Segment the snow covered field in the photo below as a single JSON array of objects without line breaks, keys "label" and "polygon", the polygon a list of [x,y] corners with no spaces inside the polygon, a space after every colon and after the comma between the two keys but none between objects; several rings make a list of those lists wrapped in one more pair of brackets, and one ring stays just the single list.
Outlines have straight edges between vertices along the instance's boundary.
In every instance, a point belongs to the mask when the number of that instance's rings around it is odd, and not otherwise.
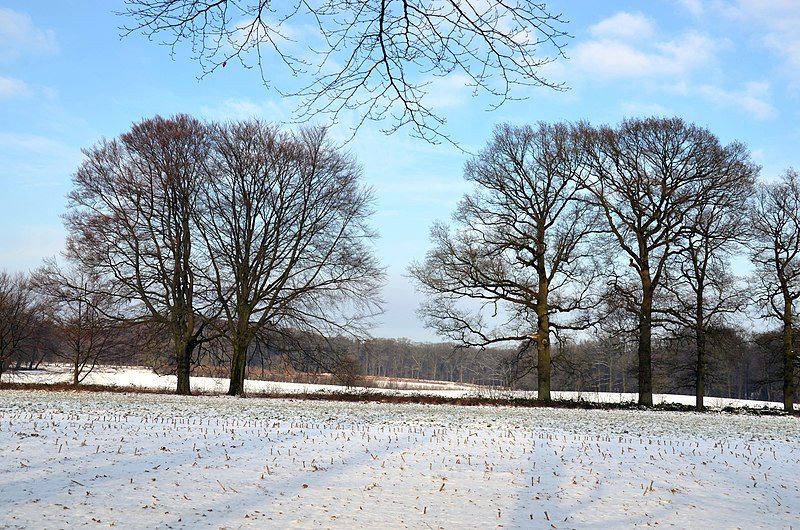
[{"label": "snow covered field", "polygon": [[470,407],[130,394],[12,391],[0,391],[0,528],[365,528],[623,528],[651,526],[681,528],[800,528],[800,426],[798,418],[694,413]]}]

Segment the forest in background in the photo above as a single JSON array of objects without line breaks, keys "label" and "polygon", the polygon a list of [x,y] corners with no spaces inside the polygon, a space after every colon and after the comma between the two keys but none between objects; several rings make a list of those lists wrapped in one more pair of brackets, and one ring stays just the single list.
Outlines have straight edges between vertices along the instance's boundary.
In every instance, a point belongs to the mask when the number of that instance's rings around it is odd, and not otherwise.
[{"label": "forest in background", "polygon": [[[369,386],[374,378],[396,379],[399,387],[404,379],[443,381],[519,390],[537,390],[535,358],[524,343],[512,348],[464,348],[451,343],[417,342],[402,338],[374,338],[363,340],[346,337],[325,338],[297,332],[293,334],[279,333],[257,341],[248,352],[248,378],[307,383],[322,382],[353,386]],[[16,329],[22,339],[16,345],[14,354],[3,358],[4,371],[37,369],[44,363],[66,363],[73,367],[77,385],[98,365],[146,366],[161,374],[174,373],[175,367],[163,337],[148,327],[117,323],[96,331],[91,343],[95,349],[78,358],[69,353],[70,334],[47,318],[42,307],[34,304]],[[714,329],[709,350],[707,393],[709,397],[780,401],[782,394],[782,338],[779,330],[755,333],[733,327]],[[637,388],[636,338],[629,334],[604,334],[558,344],[553,359],[553,388],[560,391],[634,393]],[[681,337],[663,335],[654,347],[654,387],[656,393],[693,394],[696,377],[694,357],[695,348],[690,336]],[[206,343],[195,352],[192,375],[228,378],[231,353],[223,341]],[[0,325],[0,338],[9,337],[9,320]],[[0,281],[14,278],[0,272]]]}]

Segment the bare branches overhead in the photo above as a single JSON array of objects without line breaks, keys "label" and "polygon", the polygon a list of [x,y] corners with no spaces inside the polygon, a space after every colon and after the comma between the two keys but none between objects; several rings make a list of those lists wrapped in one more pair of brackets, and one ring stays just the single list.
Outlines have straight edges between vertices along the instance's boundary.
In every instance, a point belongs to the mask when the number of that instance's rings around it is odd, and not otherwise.
[{"label": "bare branches overhead", "polygon": [[[516,90],[527,85],[563,89],[562,84],[546,79],[540,68],[561,56],[568,37],[560,15],[549,13],[545,4],[522,0],[487,2],[480,0],[332,0],[275,2],[268,0],[126,0],[124,34],[140,33],[169,46],[173,54],[180,54],[182,45],[190,45],[193,58],[199,62],[204,76],[236,62],[247,68],[257,68],[265,84],[285,96],[298,98],[296,118],[304,121],[322,112],[336,118],[348,110],[356,111],[354,130],[368,120],[386,120],[386,132],[410,125],[415,134],[431,142],[447,138],[440,128],[445,119],[426,98],[439,78],[448,78],[492,98],[491,107],[502,105],[506,100],[526,97]],[[278,85],[276,78],[284,73],[298,78],[295,86]]]}]

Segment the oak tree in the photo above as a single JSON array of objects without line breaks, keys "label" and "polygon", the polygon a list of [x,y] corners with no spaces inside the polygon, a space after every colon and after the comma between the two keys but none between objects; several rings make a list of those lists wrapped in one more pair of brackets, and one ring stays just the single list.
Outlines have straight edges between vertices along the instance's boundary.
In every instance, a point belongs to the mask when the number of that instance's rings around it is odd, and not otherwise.
[{"label": "oak tree", "polygon": [[724,325],[727,317],[742,310],[749,299],[732,271],[731,260],[747,236],[741,227],[746,225],[747,211],[746,202],[752,193],[758,169],[751,161],[746,147],[738,142],[727,146],[729,166],[719,169],[717,185],[709,190],[704,200],[689,214],[686,234],[679,242],[679,250],[667,271],[666,287],[672,302],[667,304],[667,317],[681,328],[691,330],[695,351],[695,386],[696,408],[703,410],[708,361],[706,354],[708,339],[713,329]]},{"label": "oak tree", "polygon": [[782,341],[783,410],[792,411],[794,406],[795,378],[797,359],[795,348],[795,330],[797,318],[797,304],[800,299],[800,175],[793,169],[789,169],[776,182],[760,183],[751,200],[749,214],[750,227],[748,244],[751,261],[756,267],[754,281],[756,288],[756,299],[769,317],[777,319],[781,323]]},{"label": "oak tree", "polygon": [[[497,126],[490,144],[465,167],[465,178],[475,184],[475,191],[462,200],[454,216],[455,231],[443,224],[436,224],[431,231],[433,246],[422,263],[412,265],[410,272],[430,299],[421,309],[427,325],[441,334],[467,346],[484,346],[503,341],[522,341],[536,345],[539,400],[550,401],[551,340],[555,331],[587,326],[586,312],[593,304],[590,294],[598,268],[591,266],[592,249],[588,237],[597,230],[598,220],[590,205],[582,199],[580,188],[585,167],[576,130],[569,125],[540,123],[535,126]],[[463,300],[478,301],[479,307],[464,306]]]},{"label": "oak tree", "polygon": [[657,294],[663,290],[673,258],[680,252],[692,232],[697,212],[724,194],[731,179],[747,179],[753,172],[746,150],[736,143],[725,147],[709,130],[685,122],[679,118],[625,119],[618,127],[604,126],[597,128],[584,124],[584,137],[590,177],[585,183],[595,205],[602,211],[607,229],[617,242],[621,256],[611,284],[624,303],[636,315],[638,322],[638,381],[639,403],[650,407],[653,403],[652,364],[652,342],[655,317],[661,309],[654,304]]}]

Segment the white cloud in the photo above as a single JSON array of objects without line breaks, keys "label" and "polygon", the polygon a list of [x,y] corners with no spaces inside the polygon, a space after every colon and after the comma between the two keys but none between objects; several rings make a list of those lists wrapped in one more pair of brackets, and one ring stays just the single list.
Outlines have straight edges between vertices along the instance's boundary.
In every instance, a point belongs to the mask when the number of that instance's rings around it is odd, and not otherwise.
[{"label": "white cloud", "polygon": [[641,13],[634,13],[620,12],[610,17],[605,19],[589,28],[589,33],[593,36],[600,39],[620,39],[628,41],[646,39],[651,37],[654,33],[655,28],[653,22]]},{"label": "white cloud", "polygon": [[792,74],[797,75],[797,70],[800,66],[800,2],[793,2],[788,5],[784,2],[760,4],[762,7],[769,6],[773,8],[760,10],[754,8],[750,14],[754,20],[761,23],[765,28],[763,40],[765,44],[788,62],[788,67],[792,69]]},{"label": "white cloud", "polygon": [[760,83],[752,82],[745,85],[742,90],[734,91],[727,91],[715,86],[705,85],[699,87],[699,91],[702,96],[714,103],[723,106],[741,110],[750,115],[756,119],[762,120],[770,118],[776,115],[776,109],[765,99],[769,96],[770,86],[766,83]]},{"label": "white cloud", "polygon": [[471,79],[465,75],[450,75],[446,77],[437,77],[431,80],[429,85],[424,89],[427,93],[424,98],[424,104],[436,111],[441,109],[458,107],[470,99],[471,94],[474,88],[470,86]]},{"label": "white cloud", "polygon": [[623,102],[621,106],[627,115],[638,116],[666,116],[672,113],[663,105],[656,103],[627,102]]},{"label": "white cloud", "polygon": [[17,12],[7,8],[0,7],[0,61],[6,62],[30,54],[48,54],[55,53],[58,47],[54,32],[37,28],[27,14]]},{"label": "white cloud", "polygon": [[654,40],[637,44],[622,39],[602,38],[578,44],[574,49],[572,61],[581,73],[606,78],[637,78],[667,76],[681,76],[704,67],[713,62],[718,44],[707,36],[691,32],[679,36],[673,40]]},{"label": "white cloud", "polygon": [[[641,14],[622,12],[605,19],[589,28],[589,38],[574,47],[570,66],[579,75],[593,82],[605,81],[611,84],[622,83],[637,83],[641,98],[621,103],[622,108],[633,114],[666,114],[662,105],[651,103],[653,94],[667,94],[681,98],[698,98],[715,106],[759,120],[771,119],[778,114],[772,102],[772,86],[764,82],[741,82],[732,88],[724,83],[728,76],[722,68],[720,52],[733,48],[740,39],[738,35],[717,36],[691,27],[674,29],[667,33],[656,26],[652,20]],[[792,13],[800,14],[800,2],[795,1],[791,4],[779,0],[774,3],[781,6],[763,10],[774,12],[771,16],[755,13],[762,4],[749,0],[736,0],[736,14],[732,10],[733,4],[729,1],[713,1],[702,4],[689,0],[674,0],[698,18],[746,16],[745,8],[752,10],[749,32],[766,26],[765,18],[771,20],[770,27],[774,28],[773,38],[783,34],[783,46],[787,56],[796,51],[800,69],[800,18],[794,21]],[[776,20],[782,15],[791,21],[788,25]],[[786,35],[790,28],[794,28],[792,38]]]},{"label": "white cloud", "polygon": [[691,14],[695,17],[699,18],[704,15],[706,8],[706,4],[701,0],[677,0],[677,2],[680,6]]},{"label": "white cloud", "polygon": [[673,67],[675,71],[684,72],[701,68],[711,63],[714,59],[714,52],[723,44],[705,35],[694,32],[688,32],[679,36],[676,40],[661,42],[654,45],[659,52],[661,61]]},{"label": "white cloud", "polygon": [[289,116],[285,109],[276,102],[272,100],[258,103],[248,99],[232,98],[228,98],[220,104],[216,106],[203,106],[201,109],[201,115],[205,118],[218,121],[233,121],[257,118],[276,123],[280,123],[288,120]]},{"label": "white cloud", "polygon": [[0,76],[0,100],[7,99],[13,99],[30,96],[31,91],[27,84],[23,81],[18,79]]},{"label": "white cloud", "polygon": [[800,87],[800,28],[800,3],[796,0],[735,0],[724,2],[718,0],[710,4],[708,16],[724,17],[738,25],[742,32],[754,40],[760,42],[779,57],[783,64],[787,76],[793,79],[796,85]]}]

